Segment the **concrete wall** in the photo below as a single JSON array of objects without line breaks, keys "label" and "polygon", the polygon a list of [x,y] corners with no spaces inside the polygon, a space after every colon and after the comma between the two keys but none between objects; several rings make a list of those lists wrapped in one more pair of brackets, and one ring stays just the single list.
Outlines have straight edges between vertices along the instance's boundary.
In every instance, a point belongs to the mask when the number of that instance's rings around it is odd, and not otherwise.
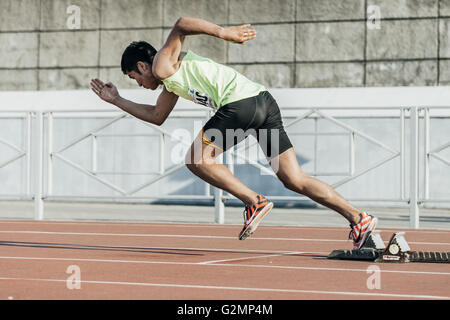
[{"label": "concrete wall", "polygon": [[[160,48],[171,27],[179,16],[201,17],[224,26],[251,22],[258,33],[257,39],[245,46],[234,45],[208,36],[194,36],[187,39],[184,47],[234,67],[251,78],[269,87],[348,87],[371,86],[422,86],[449,85],[450,79],[450,0],[216,0],[1,0],[0,5],[0,90],[42,90],[87,88],[90,78],[97,76],[114,82],[121,88],[131,88],[135,84],[122,75],[119,67],[121,52],[131,40],[145,40]],[[80,7],[79,29],[68,29],[68,23],[76,22],[76,13],[67,9],[71,4]],[[379,12],[382,20],[374,19]]]}]

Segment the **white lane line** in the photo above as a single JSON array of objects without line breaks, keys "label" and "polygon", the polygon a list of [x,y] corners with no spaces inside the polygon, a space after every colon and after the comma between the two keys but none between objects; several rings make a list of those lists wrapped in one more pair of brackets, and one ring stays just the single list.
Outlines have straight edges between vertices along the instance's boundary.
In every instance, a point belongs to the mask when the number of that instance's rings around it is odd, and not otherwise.
[{"label": "white lane line", "polygon": [[[234,224],[218,225],[209,223],[181,222],[168,222],[124,221],[117,220],[105,221],[96,221],[92,220],[80,221],[66,221],[62,220],[46,221],[20,220],[0,220],[0,224],[28,224],[45,225],[43,224],[52,225],[78,225],[89,226],[108,225],[110,226],[125,225],[148,227],[156,226],[157,227],[166,226],[183,228],[210,227],[215,229],[220,228],[234,228],[242,224]],[[323,226],[293,225],[275,225],[268,224],[260,226],[262,228],[270,228],[271,230],[278,229],[282,230],[299,229],[329,231],[340,231],[347,230],[347,227],[330,226],[330,227]],[[431,234],[449,234],[450,230],[446,229],[420,229],[396,228],[390,227],[392,228],[386,228],[376,229],[382,232],[392,232],[402,231],[410,233]]]},{"label": "white lane line", "polygon": [[[0,231],[0,232],[1,233],[26,234],[40,234],[63,235],[102,236],[110,236],[133,237],[161,237],[184,238],[191,238],[214,239],[232,239],[236,241],[237,237],[223,236],[199,235],[192,235],[170,234],[141,234],[113,233],[103,233],[81,232],[65,232],[43,231],[14,230],[4,231],[6,230]],[[318,238],[314,239],[308,238],[285,238],[263,237],[251,237],[252,240],[286,241],[297,241],[320,242],[340,242],[349,243],[351,240],[333,239],[322,239]],[[434,242],[414,242],[408,241],[409,244],[435,245],[450,246],[450,243]]]},{"label": "white lane line", "polygon": [[[147,227],[159,227],[163,226],[185,228],[206,228],[210,227],[215,229],[222,228],[233,229],[237,227],[242,227],[242,224],[231,224],[231,223],[220,225],[208,223],[182,222],[156,222],[134,221],[123,221],[119,220],[103,221],[64,221],[60,220],[52,221],[17,220],[0,220],[0,224],[33,224],[38,226],[47,225],[70,225],[93,226],[107,225],[108,226],[118,226],[127,225],[146,228]],[[278,225],[267,224],[259,226],[262,228],[268,228],[272,230],[285,230],[294,229],[296,230],[301,229],[312,230],[335,231],[344,231],[348,229],[348,227],[323,227],[299,225]],[[381,228],[380,231],[384,231]]]},{"label": "white lane line", "polygon": [[270,257],[274,257],[287,255],[302,254],[311,253],[309,252],[288,252],[284,253],[281,253],[271,254],[259,256],[254,256],[248,257],[250,256],[238,258],[225,259],[219,260],[206,261],[198,263],[199,264],[209,264],[218,263],[229,262],[245,260],[253,259],[257,259]]},{"label": "white lane line", "polygon": [[[170,247],[159,247],[134,246],[132,245],[124,246],[108,244],[69,244],[47,243],[24,242],[4,241],[0,241],[0,245],[8,245],[20,247],[30,247],[28,246],[45,248],[48,246],[61,247],[61,249],[66,248],[76,248],[78,247],[90,249],[89,248],[95,249],[99,248],[112,249],[119,249],[142,250],[161,250],[183,251],[206,252],[217,252],[240,253],[252,253],[259,254],[263,253],[274,254],[284,254],[292,251],[281,250],[247,249],[238,250],[240,249],[226,249],[214,248]],[[310,252],[315,253],[327,255],[330,254],[327,252]]]},{"label": "white lane line", "polygon": [[0,233],[26,234],[39,234],[62,235],[66,235],[99,236],[111,236],[134,237],[164,237],[187,238],[198,238],[221,239],[237,239],[237,237],[221,236],[209,236],[197,235],[163,234],[145,234],[135,233],[131,234],[125,233],[104,233],[82,232],[63,232],[45,231],[9,230],[7,231],[0,231]]},{"label": "white lane line", "polygon": [[[336,271],[359,272],[367,273],[367,268],[360,269],[354,268],[314,267],[309,267],[274,265],[243,264],[236,264],[214,263],[206,264],[199,262],[175,262],[159,261],[137,260],[126,260],[104,259],[71,258],[45,257],[30,257],[8,256],[0,256],[0,259],[21,260],[32,260],[55,261],[69,261],[92,262],[110,263],[151,264],[176,265],[195,266],[222,267],[245,268],[263,268],[276,269],[299,270],[322,271]],[[418,271],[396,270],[387,270],[379,268],[381,273],[389,273],[427,275],[443,275],[450,276],[450,272],[440,272]]]},{"label": "white lane line", "polygon": [[[99,226],[104,225],[114,227],[126,226],[141,227],[145,228],[152,227],[159,228],[165,226],[169,227],[190,228],[194,228],[211,227],[215,229],[218,228],[234,228],[237,226],[243,226],[241,225],[233,224],[219,225],[208,223],[204,223],[165,222],[156,222],[134,221],[110,220],[112,221],[95,221],[93,220],[85,221],[33,221],[27,220],[23,221],[19,220],[0,220],[0,225],[5,224],[32,224],[37,226],[50,225],[58,226],[59,225],[65,225],[94,226]],[[303,225],[298,227],[303,228]]]},{"label": "white lane line", "polygon": [[[290,289],[264,288],[252,288],[240,287],[218,286],[195,285],[181,284],[171,284],[136,282],[101,281],[80,280],[81,284],[101,284],[112,285],[135,286],[158,287],[181,288],[207,289],[220,290],[247,291],[267,292],[278,293],[303,293],[312,294],[335,295],[357,296],[378,297],[404,298],[415,299],[450,299],[450,297],[440,296],[421,295],[403,294],[379,293],[357,292],[335,291],[308,290]],[[48,282],[67,282],[67,280],[55,279],[31,278],[16,278],[0,277],[0,280],[13,281],[25,281]]]}]

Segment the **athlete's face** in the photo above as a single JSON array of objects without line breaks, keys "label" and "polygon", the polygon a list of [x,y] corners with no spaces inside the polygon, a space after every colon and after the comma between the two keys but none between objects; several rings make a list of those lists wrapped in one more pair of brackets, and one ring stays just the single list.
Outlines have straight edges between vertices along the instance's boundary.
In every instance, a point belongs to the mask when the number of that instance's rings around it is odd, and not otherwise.
[{"label": "athlete's face", "polygon": [[133,71],[128,72],[127,74],[130,78],[135,80],[140,87],[145,87],[143,88],[154,90],[158,88],[158,86],[162,84],[162,81],[153,76],[153,74],[150,65],[139,61],[137,64],[140,73]]}]

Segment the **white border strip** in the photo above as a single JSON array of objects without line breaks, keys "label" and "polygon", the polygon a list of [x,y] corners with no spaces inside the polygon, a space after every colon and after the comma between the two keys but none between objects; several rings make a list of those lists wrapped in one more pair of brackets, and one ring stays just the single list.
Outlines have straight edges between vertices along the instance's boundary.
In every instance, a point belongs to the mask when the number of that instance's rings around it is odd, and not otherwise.
[{"label": "white border strip", "polygon": [[[419,295],[398,294],[382,293],[355,292],[335,291],[304,290],[293,289],[259,288],[232,287],[222,286],[189,285],[183,284],[169,284],[153,283],[131,282],[101,281],[95,281],[83,280],[79,283],[90,284],[117,285],[134,286],[159,287],[180,288],[205,289],[222,290],[245,291],[270,292],[275,293],[301,293],[314,294],[358,296],[377,297],[405,298],[412,299],[443,299],[448,300],[450,297],[439,296]],[[0,280],[19,281],[28,281],[51,282],[65,282],[68,280],[54,279],[28,278],[16,278],[0,277]]]}]

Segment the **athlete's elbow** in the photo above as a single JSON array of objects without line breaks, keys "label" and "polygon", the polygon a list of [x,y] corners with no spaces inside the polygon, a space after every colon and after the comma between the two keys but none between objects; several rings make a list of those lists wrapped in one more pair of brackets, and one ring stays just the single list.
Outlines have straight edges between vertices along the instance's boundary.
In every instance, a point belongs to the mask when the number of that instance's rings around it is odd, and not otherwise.
[{"label": "athlete's elbow", "polygon": [[150,112],[148,112],[140,119],[142,120],[149,123],[153,125],[160,126],[164,123],[165,119],[160,114],[156,112],[148,110]]},{"label": "athlete's elbow", "polygon": [[181,35],[185,35],[189,33],[189,18],[185,17],[179,17],[176,22],[173,28],[174,31],[179,33]]},{"label": "athlete's elbow", "polygon": [[166,117],[160,116],[162,117],[158,117],[154,119],[153,119],[152,123],[157,126],[161,126],[166,121],[167,117]]},{"label": "athlete's elbow", "polygon": [[157,119],[151,118],[153,119],[147,119],[146,122],[148,122],[156,126],[160,126],[166,121],[161,119]]},{"label": "athlete's elbow", "polygon": [[182,27],[186,19],[185,17],[179,17],[176,22],[175,25],[175,27]]},{"label": "athlete's elbow", "polygon": [[162,126],[164,123],[166,119],[159,119],[155,124],[158,126]]}]

